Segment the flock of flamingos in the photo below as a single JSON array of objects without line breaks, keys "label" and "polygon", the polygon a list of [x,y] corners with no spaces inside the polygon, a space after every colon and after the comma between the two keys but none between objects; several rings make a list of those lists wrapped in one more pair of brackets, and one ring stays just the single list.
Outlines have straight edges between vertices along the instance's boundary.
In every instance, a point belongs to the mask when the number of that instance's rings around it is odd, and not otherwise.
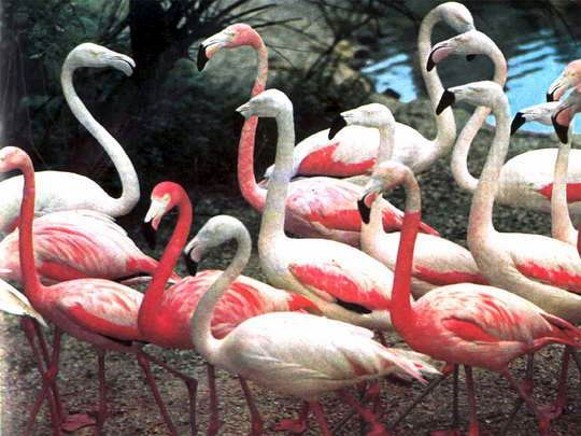
[{"label": "flock of flamingos", "polygon": [[[155,231],[169,210],[178,210],[178,220],[161,260],[146,256],[113,220],[130,212],[141,196],[136,171],[120,144],[94,119],[73,89],[75,69],[112,67],[130,76],[135,65],[131,58],[89,42],[75,47],[63,62],[61,79],[64,95],[71,110],[111,157],[122,181],[123,195],[113,199],[88,177],[64,171],[35,171],[28,155],[16,146],[0,148],[0,171],[22,173],[0,182],[0,277],[20,285],[23,293],[1,280],[0,308],[22,316],[22,327],[38,361],[40,392],[32,405],[25,434],[32,433],[40,407],[47,401],[54,434],[92,424],[100,434],[107,415],[104,357],[108,349],[132,353],[140,364],[170,434],[178,434],[151,373],[151,363],[162,366],[185,382],[190,395],[189,413],[192,433],[196,433],[196,380],[146,352],[143,345],[196,350],[207,362],[211,404],[208,434],[216,434],[220,427],[213,373],[215,365],[238,376],[250,410],[252,434],[260,434],[264,427],[246,380],[304,401],[297,419],[279,421],[274,428],[295,433],[305,432],[308,414],[313,413],[322,435],[331,432],[318,398],[333,390],[360,415],[369,435],[388,434],[378,408],[379,378],[391,373],[428,384],[426,392],[464,365],[470,411],[469,435],[479,434],[471,367],[484,368],[503,375],[519,395],[513,413],[524,403],[535,414],[540,434],[549,434],[551,421],[559,416],[566,402],[566,377],[570,361],[581,367],[577,349],[581,346],[581,245],[569,214],[581,215],[581,151],[571,150],[571,121],[581,108],[581,60],[571,62],[546,92],[548,102],[520,111],[512,121],[504,88],[508,66],[496,43],[475,28],[471,13],[461,3],[447,2],[427,13],[419,29],[419,57],[426,88],[436,113],[437,137],[429,140],[411,127],[397,122],[388,108],[375,102],[342,113],[330,128],[295,144],[292,103],[282,91],[265,88],[268,71],[268,50],[258,33],[248,25],[236,23],[202,42],[197,60],[200,70],[221,50],[250,45],[257,53],[258,71],[249,101],[236,110],[246,118],[239,141],[238,180],[243,197],[263,215],[258,240],[260,264],[270,284],[241,275],[251,253],[251,237],[241,221],[226,215],[212,217],[188,244],[187,238],[192,224],[192,204],[183,188],[172,182],[160,182],[151,193],[151,204],[144,221]],[[421,194],[415,175],[428,170],[436,160],[451,153],[453,174],[460,187],[473,193],[466,248],[440,237],[437,231],[421,221]],[[93,344],[98,355],[99,403],[96,421],[84,414],[68,415],[62,405],[57,383],[61,333]],[[494,201],[552,213],[552,237],[495,231],[492,217]],[[434,67],[451,55],[488,55],[496,65],[493,79],[444,89]],[[541,405],[533,398],[533,353],[550,343],[563,345],[563,361],[555,404]],[[528,120],[554,125],[561,146],[526,152],[505,162],[511,134]],[[260,117],[275,119],[277,126],[276,158],[266,183],[257,183],[252,166],[257,124]],[[479,180],[468,172],[466,159],[473,139],[491,111],[496,120],[494,137]],[[233,239],[238,242],[235,257],[225,270],[195,271],[206,253]],[[458,135],[452,107],[458,101],[475,107],[472,116]],[[441,20],[460,34],[432,46],[431,31]],[[525,354],[529,360],[525,379],[518,381],[510,374],[509,362]],[[405,211],[400,211],[382,196],[401,184],[406,192]],[[386,346],[381,332],[396,331],[413,351]],[[191,276],[181,278],[173,270],[183,252]],[[150,276],[145,293],[132,289],[136,276]],[[51,323],[55,341],[49,346],[42,331]],[[346,388],[357,385],[361,396]]]}]

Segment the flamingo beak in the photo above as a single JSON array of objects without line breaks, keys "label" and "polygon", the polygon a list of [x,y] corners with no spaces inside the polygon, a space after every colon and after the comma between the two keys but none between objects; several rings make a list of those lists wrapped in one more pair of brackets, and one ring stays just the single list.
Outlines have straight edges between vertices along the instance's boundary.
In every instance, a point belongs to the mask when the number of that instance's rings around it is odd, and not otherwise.
[{"label": "flamingo beak", "polygon": [[571,86],[569,77],[564,73],[554,80],[549,87],[547,92],[546,97],[547,102],[555,101],[560,99],[567,89]]},{"label": "flamingo beak", "polygon": [[551,118],[554,129],[560,141],[565,144],[568,142],[569,136],[569,125],[572,118],[571,115],[571,107],[566,107],[562,109],[555,112]]},{"label": "flamingo beak", "polygon": [[448,41],[444,41],[435,45],[432,49],[428,57],[426,68],[428,72],[432,71],[435,66],[447,57],[452,54],[454,49]]},{"label": "flamingo beak", "polygon": [[445,109],[449,107],[453,104],[455,103],[455,97],[454,93],[453,93],[448,90],[444,90],[444,91],[438,104],[436,110],[436,114],[438,115],[442,113]]},{"label": "flamingo beak", "polygon": [[47,324],[43,317],[32,307],[28,299],[15,288],[8,283],[0,279],[0,310],[9,313],[20,316],[28,316],[38,321],[43,327],[48,328]]},{"label": "flamingo beak", "polygon": [[200,45],[197,56],[197,67],[199,71],[203,70],[207,62],[212,58],[214,54],[231,41],[233,35],[230,33],[225,33],[225,31],[220,31],[214,35],[204,40]]},{"label": "flamingo beak", "polygon": [[135,61],[131,57],[121,54],[117,53],[111,57],[113,67],[123,72],[128,77],[132,75],[134,70],[136,66]]},{"label": "flamingo beak", "polygon": [[236,109],[236,112],[240,113],[240,115],[241,115],[246,119],[250,118],[252,115],[252,110],[250,105],[249,102],[246,103],[240,106]]},{"label": "flamingo beak", "polygon": [[362,195],[358,201],[357,205],[362,220],[364,224],[369,224],[370,220],[371,206],[381,191],[381,185],[379,181],[371,179],[366,186]]},{"label": "flamingo beak", "polygon": [[511,136],[527,121],[522,113],[523,112],[517,112],[511,124],[511,130],[510,134]]},{"label": "flamingo beak", "polygon": [[203,255],[202,248],[198,241],[194,238],[188,245],[184,251],[184,256],[186,267],[188,272],[191,276],[195,276],[197,274],[199,262],[201,261]]},{"label": "flamingo beak", "polygon": [[334,119],[331,124],[331,126],[329,130],[328,137],[329,140],[333,139],[340,130],[347,126],[347,123],[344,117],[340,114],[339,113]]},{"label": "flamingo beak", "polygon": [[197,55],[197,67],[198,71],[202,72],[204,68],[209,59],[209,58],[206,54],[206,46],[202,43],[199,47]]}]

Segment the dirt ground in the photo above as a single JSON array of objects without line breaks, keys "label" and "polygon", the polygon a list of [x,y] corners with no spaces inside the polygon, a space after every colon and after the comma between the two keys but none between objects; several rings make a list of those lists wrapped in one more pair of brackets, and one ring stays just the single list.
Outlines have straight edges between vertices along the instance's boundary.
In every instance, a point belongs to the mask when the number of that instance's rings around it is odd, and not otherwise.
[{"label": "dirt ground", "polygon": [[[109,416],[105,428],[105,435],[151,435],[168,433],[133,356],[110,353],[106,359],[108,384]],[[39,376],[17,319],[0,315],[0,382],[1,434],[16,435],[22,432],[33,400],[39,391]],[[464,244],[470,196],[455,188],[448,169],[448,163],[445,159],[421,178],[424,201],[424,219],[442,232],[443,236]],[[96,353],[88,346],[68,337],[64,340],[59,383],[68,412],[95,411],[97,395]],[[478,412],[483,434],[498,434],[517,395],[500,376],[476,369]],[[397,435],[416,435],[450,427],[451,411],[451,380],[447,380],[395,429]],[[239,217],[249,228],[253,236],[257,235],[259,218],[232,189],[220,190],[192,193],[196,206],[195,229],[199,228],[208,218],[219,213],[227,213]],[[222,371],[217,372],[222,425],[220,435],[241,435],[249,433],[249,419],[240,387],[234,377]],[[208,395],[205,370],[202,360],[193,352],[162,351],[147,345],[149,352],[162,356],[170,364],[199,379],[197,410],[200,435],[205,432],[208,418]],[[549,347],[538,354],[535,378],[537,400],[549,403],[555,397],[560,365],[561,348]],[[554,435],[581,435],[581,395],[579,371],[572,365],[568,378],[568,403],[563,415],[552,424]],[[419,383],[384,380],[381,399],[383,408],[382,421],[389,427],[393,420],[423,388]],[[187,393],[182,383],[156,367],[154,372],[180,434],[188,434]],[[258,406],[264,418],[266,434],[272,434],[271,426],[280,419],[295,416],[300,406],[299,400],[283,397],[253,385]],[[496,224],[499,229],[548,233],[549,216],[499,207],[496,212]],[[359,434],[360,426],[356,418],[339,425],[349,413],[348,408],[331,395],[322,401],[331,426],[337,435]],[[428,137],[434,133],[424,101],[396,111],[397,118],[419,127]],[[535,419],[527,410],[523,410],[515,417],[508,435],[537,435]],[[475,169],[479,169],[491,137],[490,131],[480,134],[473,156]],[[553,142],[533,135],[520,135],[511,148],[515,153],[524,148]],[[223,267],[231,257],[235,247],[229,246],[200,265],[205,268]],[[468,409],[461,372],[460,399],[460,429],[467,431]],[[35,427],[35,435],[51,434],[48,415],[44,407]],[[245,273],[263,279],[255,254]],[[512,367],[516,377],[522,377],[524,364],[520,359]],[[93,430],[89,428],[74,432],[77,436],[92,434]],[[405,346],[393,335],[388,340],[395,346]],[[311,421],[311,428],[306,434],[320,434],[315,424]],[[169,220],[161,225],[167,233],[172,227]],[[401,198],[396,195],[394,202],[401,205]]]}]

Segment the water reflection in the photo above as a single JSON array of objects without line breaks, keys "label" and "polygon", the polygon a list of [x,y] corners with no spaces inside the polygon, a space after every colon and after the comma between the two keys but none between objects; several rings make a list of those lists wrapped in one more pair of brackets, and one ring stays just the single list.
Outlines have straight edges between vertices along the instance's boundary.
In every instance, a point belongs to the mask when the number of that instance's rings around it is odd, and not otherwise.
[{"label": "water reflection", "polygon": [[[513,114],[521,109],[544,101],[546,89],[568,62],[581,57],[581,46],[578,41],[581,6],[571,2],[548,1],[500,2],[495,3],[464,1],[474,15],[477,28],[486,33],[498,44],[508,61],[508,72],[507,91]],[[368,65],[361,70],[374,80],[377,92],[394,91],[400,94],[402,101],[407,102],[417,98],[418,94],[424,95],[422,80],[417,66],[415,39],[403,40],[398,35],[410,35],[418,24],[395,15],[386,18],[384,29],[394,29],[387,31]],[[479,57],[469,64],[464,58],[449,59],[437,68],[445,86],[451,86],[492,77],[493,67],[490,61]],[[527,123],[522,129],[539,132],[550,132],[553,128],[535,123]],[[434,43],[452,35],[449,31],[438,27],[433,38]],[[415,15],[421,17],[428,11],[416,6]],[[575,131],[581,133],[581,117],[576,118]],[[431,7],[441,2],[431,2]],[[412,8],[420,3],[411,3]],[[388,25],[393,19],[393,26]]]}]

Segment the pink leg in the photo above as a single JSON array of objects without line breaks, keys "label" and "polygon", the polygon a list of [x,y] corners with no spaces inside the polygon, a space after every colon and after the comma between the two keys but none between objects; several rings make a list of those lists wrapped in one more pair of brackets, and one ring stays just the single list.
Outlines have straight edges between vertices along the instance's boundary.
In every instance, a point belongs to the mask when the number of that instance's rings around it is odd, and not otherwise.
[{"label": "pink leg", "polygon": [[177,431],[169,414],[162,399],[158,389],[157,384],[152,374],[149,361],[148,356],[141,352],[138,352],[136,357],[138,362],[142,369],[144,373],[158,407],[171,435],[177,435]]},{"label": "pink leg", "polygon": [[103,428],[103,426],[107,416],[107,404],[106,391],[105,368],[105,360],[104,362],[105,352],[102,350],[97,348],[98,364],[99,397],[98,414],[97,418],[96,433],[101,435]]},{"label": "pink leg", "polygon": [[273,431],[284,431],[295,434],[299,434],[305,432],[307,428],[307,421],[310,403],[305,401],[297,419],[284,419],[279,422],[274,426]]},{"label": "pink leg", "polygon": [[476,406],[476,402],[474,388],[474,384],[472,370],[471,366],[464,365],[465,372],[466,376],[466,381],[468,398],[470,410],[470,415],[469,436],[479,436],[479,426],[477,417]]},{"label": "pink leg", "polygon": [[207,433],[209,435],[216,435],[218,432],[221,425],[219,418],[218,403],[216,391],[215,372],[214,368],[211,364],[206,364],[207,369],[208,381],[209,394],[210,404],[210,416],[208,428]]},{"label": "pink leg", "polygon": [[569,359],[571,355],[572,348],[567,346],[564,350],[562,360],[561,373],[558,388],[557,396],[554,406],[547,408],[547,412],[551,414],[551,419],[558,418],[556,417],[560,416],[566,404],[567,396],[567,379],[569,363]]},{"label": "pink leg", "polygon": [[378,379],[370,381],[367,389],[363,398],[363,403],[371,402],[371,410],[376,414],[380,413],[381,405],[381,385]]},{"label": "pink leg", "polygon": [[324,436],[332,436],[326,419],[324,415],[324,412],[319,402],[309,402],[308,407],[314,412],[315,416],[320,428],[321,432],[320,434]]},{"label": "pink leg", "polygon": [[247,383],[243,378],[239,376],[239,381],[245,397],[249,410],[251,417],[251,429],[252,435],[261,435],[263,432],[263,421],[261,416],[254,402],[251,391]]},{"label": "pink leg", "polygon": [[378,436],[383,435],[387,436],[388,433],[384,426],[379,422],[375,414],[371,411],[363,407],[351,394],[344,390],[337,391],[342,400],[344,401],[354,409],[355,409],[360,416],[368,423],[370,427],[370,431],[366,432],[368,436]]}]

